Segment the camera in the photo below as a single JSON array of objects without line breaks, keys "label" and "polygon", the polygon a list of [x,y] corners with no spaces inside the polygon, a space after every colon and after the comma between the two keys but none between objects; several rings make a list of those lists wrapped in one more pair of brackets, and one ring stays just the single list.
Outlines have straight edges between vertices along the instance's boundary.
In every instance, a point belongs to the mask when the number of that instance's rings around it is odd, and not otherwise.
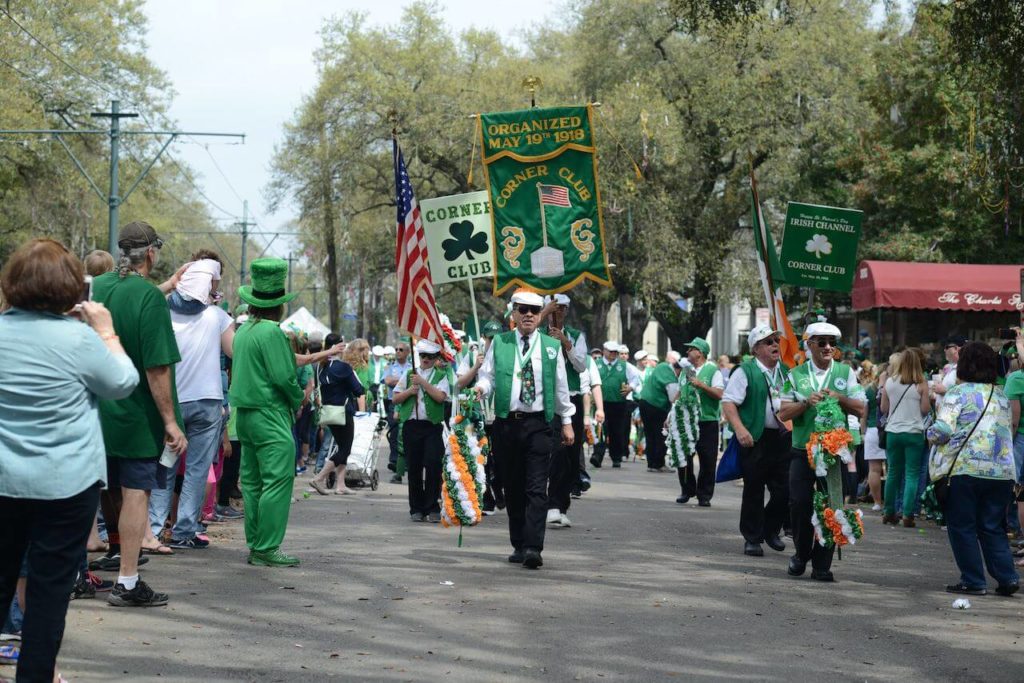
[{"label": "camera", "polygon": [[1018,328],[999,328],[998,333],[999,339],[1004,340],[1016,340],[1017,336],[1017,332]]}]

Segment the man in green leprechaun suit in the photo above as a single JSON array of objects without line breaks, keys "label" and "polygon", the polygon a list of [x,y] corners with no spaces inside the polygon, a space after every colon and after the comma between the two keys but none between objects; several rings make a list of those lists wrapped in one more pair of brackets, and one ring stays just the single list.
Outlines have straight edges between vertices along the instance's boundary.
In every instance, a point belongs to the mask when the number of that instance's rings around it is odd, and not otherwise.
[{"label": "man in green leprechaun suit", "polygon": [[[242,448],[240,472],[245,508],[245,536],[250,551],[248,563],[261,566],[298,566],[299,559],[280,552],[280,546],[286,531],[292,498],[295,451],[292,429],[296,411],[302,403],[304,392],[297,382],[296,359],[286,336],[279,326],[284,304],[296,297],[285,290],[288,264],[284,259],[266,258],[251,262],[252,285],[242,285],[238,291],[240,298],[249,304],[249,319],[236,331],[233,347],[232,381],[229,394],[231,404],[236,410],[236,429]],[[303,362],[317,362],[331,354],[340,353],[340,348],[333,347],[316,354],[303,356]]]},{"label": "man in green leprechaun suit", "polygon": [[[790,507],[795,553],[789,562],[788,573],[792,576],[801,576],[805,572],[807,561],[812,563],[812,579],[829,582],[835,580],[830,570],[834,549],[825,547],[815,541],[812,521],[813,499],[816,486],[822,486],[808,461],[806,444],[815,427],[816,406],[826,399],[835,399],[844,413],[860,418],[866,412],[866,396],[851,367],[833,359],[833,353],[841,336],[840,329],[820,318],[806,328],[807,346],[811,360],[793,369],[783,391],[781,408],[778,413],[778,419],[784,421],[792,420],[793,426],[789,485],[790,489]],[[842,490],[829,492],[841,503]]]},{"label": "man in green leprechaun suit", "polygon": [[693,468],[694,453],[687,454],[685,466],[677,469],[682,492],[676,503],[685,504],[693,495],[697,497],[699,506],[708,508],[714,493],[719,446],[720,403],[724,390],[724,382],[720,371],[714,363],[708,361],[711,346],[704,338],[696,337],[685,346],[685,357],[692,369],[687,372],[687,382],[681,385],[680,392],[692,392],[696,394],[700,410],[696,453],[700,466],[699,477],[694,475]]},{"label": "man in green leprechaun suit", "polygon": [[478,373],[475,390],[481,400],[493,392],[495,414],[493,447],[502,466],[511,545],[515,551],[507,559],[531,569],[541,567],[548,502],[547,490],[550,461],[553,452],[558,446],[551,424],[557,414],[561,425],[561,445],[572,445],[574,438],[572,419],[575,409],[570,400],[565,361],[559,341],[537,330],[544,303],[540,294],[520,289],[512,297],[514,330],[495,336]]}]

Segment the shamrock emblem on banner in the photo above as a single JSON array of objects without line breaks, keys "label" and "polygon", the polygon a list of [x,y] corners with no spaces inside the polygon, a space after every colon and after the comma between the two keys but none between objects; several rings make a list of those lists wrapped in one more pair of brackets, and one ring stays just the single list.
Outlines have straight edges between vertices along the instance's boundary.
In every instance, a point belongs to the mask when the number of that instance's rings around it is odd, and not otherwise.
[{"label": "shamrock emblem on banner", "polygon": [[812,239],[807,241],[805,246],[805,250],[810,253],[814,253],[819,260],[823,254],[831,254],[832,246],[826,235],[814,234]]},{"label": "shamrock emblem on banner", "polygon": [[487,252],[487,235],[483,231],[474,235],[474,225],[470,220],[453,223],[448,227],[451,238],[445,239],[442,243],[445,259],[451,262],[456,260],[464,253],[468,259],[475,260],[474,252],[482,255]]}]

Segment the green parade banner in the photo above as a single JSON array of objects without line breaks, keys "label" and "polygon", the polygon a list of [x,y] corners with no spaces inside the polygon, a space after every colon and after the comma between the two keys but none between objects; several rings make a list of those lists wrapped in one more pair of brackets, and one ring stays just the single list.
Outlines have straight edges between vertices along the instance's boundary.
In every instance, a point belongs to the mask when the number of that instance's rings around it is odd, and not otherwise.
[{"label": "green parade banner", "polygon": [[863,213],[858,210],[790,202],[787,209],[781,252],[781,262],[786,284],[830,291],[851,292],[853,284]]},{"label": "green parade banner", "polygon": [[544,294],[566,291],[586,278],[610,287],[597,176],[597,162],[592,130],[592,107],[584,106],[541,108],[480,115],[481,147],[491,205],[492,239],[494,246],[494,294],[499,295],[513,286],[525,286]]}]

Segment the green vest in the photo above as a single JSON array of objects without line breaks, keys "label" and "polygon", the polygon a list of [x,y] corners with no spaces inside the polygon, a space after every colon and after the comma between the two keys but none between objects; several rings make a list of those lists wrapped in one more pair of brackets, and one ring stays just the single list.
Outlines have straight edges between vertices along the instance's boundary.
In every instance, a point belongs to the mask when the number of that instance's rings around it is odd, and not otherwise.
[{"label": "green vest", "polygon": [[[517,332],[513,330],[494,337],[492,342],[494,370],[494,402],[496,418],[507,418],[510,410],[513,374],[516,368],[516,355],[520,352]],[[555,417],[555,383],[557,371],[557,359],[561,349],[560,342],[544,334],[538,332],[541,349],[541,376],[538,383],[542,388],[545,419],[549,422]]]},{"label": "green vest", "polygon": [[625,362],[620,359],[616,359],[614,363],[608,364],[602,359],[597,361],[599,372],[602,382],[602,395],[604,403],[619,403],[625,400],[621,393],[622,384],[627,383],[627,375],[625,366]]},{"label": "green vest", "polygon": [[[816,410],[808,404],[807,410],[798,417],[793,418],[793,436],[792,445],[794,449],[804,449],[809,438],[814,429]],[[789,380],[796,392],[805,397],[810,396],[815,390],[811,382],[812,367],[813,361],[810,360],[792,370],[789,375]],[[821,389],[831,389],[842,395],[847,395],[850,384],[850,377],[852,370],[848,365],[833,361],[833,370],[827,385]]]},{"label": "green vest", "polygon": [[[694,390],[697,391],[700,407],[700,421],[718,421],[720,416],[720,400],[713,398],[703,391],[699,390]],[[706,361],[697,374],[697,378],[706,385],[711,386],[712,380],[715,373],[718,369],[715,364]]]},{"label": "green vest", "polygon": [[[744,401],[737,407],[741,421],[755,441],[761,438],[765,427],[765,407],[769,398],[767,379],[760,367],[755,360],[750,360],[741,364],[734,372],[741,371],[745,373],[747,380],[747,389]],[[779,386],[780,392],[788,376],[787,368],[780,362],[778,366],[781,370],[782,385]]]},{"label": "green vest", "polygon": [[659,409],[667,412],[671,407],[665,388],[670,384],[678,383],[679,381],[671,365],[666,362],[661,362],[646,375],[640,396],[642,400]]},{"label": "green vest", "polygon": [[[435,401],[427,392],[423,391],[423,398],[428,420],[434,424],[441,424],[444,419],[444,403]],[[399,406],[399,421],[404,422],[411,418],[418,397],[414,395],[409,398]],[[441,369],[434,368],[429,380],[432,385],[436,385],[445,378],[447,373]],[[406,382],[407,388],[412,387],[411,377],[415,370],[409,370],[406,376]]]}]

